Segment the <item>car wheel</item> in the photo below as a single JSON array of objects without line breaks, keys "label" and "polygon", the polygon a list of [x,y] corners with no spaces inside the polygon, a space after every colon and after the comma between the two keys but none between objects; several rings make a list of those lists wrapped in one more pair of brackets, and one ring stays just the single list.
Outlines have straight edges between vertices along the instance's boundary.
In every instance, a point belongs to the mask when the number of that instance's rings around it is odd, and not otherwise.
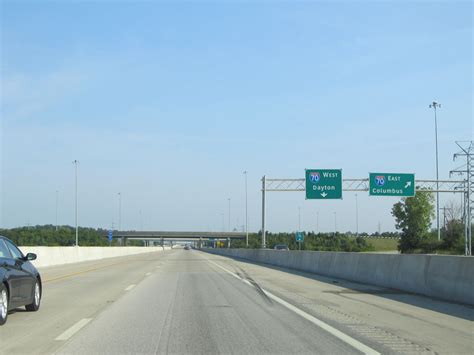
[{"label": "car wheel", "polygon": [[40,306],[41,296],[41,290],[40,285],[38,279],[35,283],[34,290],[34,294],[33,303],[30,304],[25,306],[26,310],[29,311],[36,311],[38,310]]},{"label": "car wheel", "polygon": [[8,292],[4,284],[0,284],[0,325],[2,325],[6,323],[8,315]]}]

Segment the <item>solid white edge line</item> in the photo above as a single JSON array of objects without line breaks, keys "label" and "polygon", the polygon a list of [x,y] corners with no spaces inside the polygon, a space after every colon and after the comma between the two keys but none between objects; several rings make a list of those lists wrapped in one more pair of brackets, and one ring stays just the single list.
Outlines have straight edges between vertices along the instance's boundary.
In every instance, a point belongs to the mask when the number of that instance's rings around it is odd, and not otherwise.
[{"label": "solid white edge line", "polygon": [[129,285],[126,289],[125,287],[125,291],[129,291],[135,287],[135,284],[133,284]]},{"label": "solid white edge line", "polygon": [[150,276],[151,274],[151,272],[148,272],[144,275],[146,276]]},{"label": "solid white edge line", "polygon": [[60,341],[67,340],[70,338],[82,328],[89,323],[92,319],[93,318],[84,318],[69,328],[60,335],[54,340],[56,340]]},{"label": "solid white edge line", "polygon": [[[267,296],[283,306],[288,309],[304,318],[319,327],[356,349],[365,354],[380,355],[380,353],[337,329],[306,312],[289,303],[268,291],[264,289],[262,290]],[[229,274],[249,285],[253,287],[253,286],[249,281],[244,279],[238,275],[216,263],[208,259],[206,260]]]}]

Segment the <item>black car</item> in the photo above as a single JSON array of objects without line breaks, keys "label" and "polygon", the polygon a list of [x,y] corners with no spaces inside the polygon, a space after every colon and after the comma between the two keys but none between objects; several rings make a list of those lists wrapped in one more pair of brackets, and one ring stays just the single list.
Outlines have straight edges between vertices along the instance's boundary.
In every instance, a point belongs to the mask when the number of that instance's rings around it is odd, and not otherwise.
[{"label": "black car", "polygon": [[274,250],[287,251],[289,251],[288,245],[284,244],[278,244],[274,246]]},{"label": "black car", "polygon": [[37,311],[40,306],[42,291],[42,286],[40,274],[30,261],[36,259],[36,254],[28,253],[25,257],[12,241],[0,235],[0,325],[3,325],[7,321],[8,311],[24,305],[27,311]]}]

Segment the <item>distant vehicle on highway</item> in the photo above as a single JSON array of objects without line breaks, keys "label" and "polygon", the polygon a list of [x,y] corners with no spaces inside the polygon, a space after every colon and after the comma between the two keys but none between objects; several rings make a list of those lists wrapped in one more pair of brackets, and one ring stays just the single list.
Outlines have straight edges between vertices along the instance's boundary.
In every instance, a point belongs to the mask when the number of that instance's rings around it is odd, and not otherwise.
[{"label": "distant vehicle on highway", "polygon": [[37,311],[40,306],[42,291],[42,286],[40,274],[30,261],[36,259],[36,254],[30,252],[25,256],[12,241],[0,235],[0,325],[6,324],[8,315],[8,311],[24,305],[27,311]]},{"label": "distant vehicle on highway", "polygon": [[184,249],[186,250],[190,250],[191,249],[189,245],[185,245]]},{"label": "distant vehicle on highway", "polygon": [[278,244],[274,246],[274,250],[287,251],[289,250],[288,245],[284,244]]}]

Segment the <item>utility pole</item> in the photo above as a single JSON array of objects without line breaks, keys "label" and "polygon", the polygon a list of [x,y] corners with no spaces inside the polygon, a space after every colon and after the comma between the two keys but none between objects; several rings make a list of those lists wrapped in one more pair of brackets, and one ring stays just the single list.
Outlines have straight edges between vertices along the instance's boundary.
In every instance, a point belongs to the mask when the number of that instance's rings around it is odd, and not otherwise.
[{"label": "utility pole", "polygon": [[246,210],[245,214],[246,214],[245,218],[245,222],[246,240],[246,246],[248,249],[249,245],[248,224],[248,202],[247,177],[247,171],[242,172],[245,176],[245,210]]},{"label": "utility pole", "polygon": [[334,236],[336,236],[337,230],[337,212],[334,212],[334,227],[335,225],[334,232]]},{"label": "utility pole", "polygon": [[446,235],[446,229],[447,221],[446,210],[448,210],[449,212],[450,208],[448,207],[441,207],[440,210],[441,211],[443,212],[443,227],[445,235]]},{"label": "utility pole", "polygon": [[428,107],[433,108],[434,112],[435,124],[435,132],[436,154],[436,180],[437,195],[436,199],[437,203],[437,209],[436,213],[437,219],[437,226],[438,240],[440,240],[440,230],[439,209],[439,178],[438,157],[438,144],[437,123],[437,108],[441,107],[441,105],[434,101]]},{"label": "utility pole", "polygon": [[74,160],[73,163],[75,166],[75,237],[76,241],[75,242],[75,246],[77,247],[79,246],[78,241],[78,197],[77,178],[77,166],[79,162],[78,160]]}]

